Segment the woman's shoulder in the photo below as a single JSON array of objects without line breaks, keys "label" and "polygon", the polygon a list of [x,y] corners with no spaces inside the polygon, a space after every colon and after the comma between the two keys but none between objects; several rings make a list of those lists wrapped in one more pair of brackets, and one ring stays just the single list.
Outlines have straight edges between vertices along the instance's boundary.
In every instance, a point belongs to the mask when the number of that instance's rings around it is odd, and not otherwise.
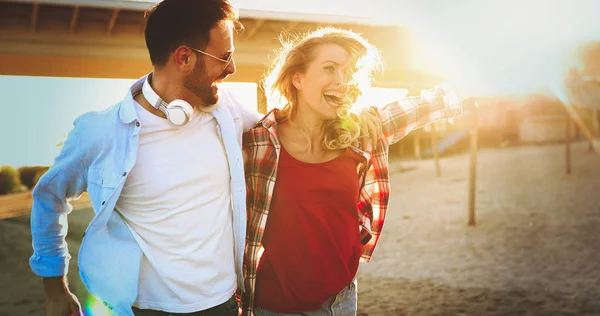
[{"label": "woman's shoulder", "polygon": [[276,110],[273,110],[268,113],[251,128],[247,131],[243,133],[243,146],[250,146],[259,144],[269,142],[271,138],[271,134],[277,129],[277,123],[275,113]]}]

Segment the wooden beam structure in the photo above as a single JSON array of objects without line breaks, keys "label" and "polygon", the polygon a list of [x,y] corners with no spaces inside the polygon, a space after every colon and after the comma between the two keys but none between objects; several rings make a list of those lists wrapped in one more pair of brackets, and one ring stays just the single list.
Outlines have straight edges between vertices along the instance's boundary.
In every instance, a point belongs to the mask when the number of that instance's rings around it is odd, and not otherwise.
[{"label": "wooden beam structure", "polygon": [[260,20],[256,20],[255,24],[252,27],[247,33],[244,37],[244,39],[249,40],[253,39],[254,37],[260,29],[265,22],[265,20],[263,19],[258,19]]},{"label": "wooden beam structure", "polygon": [[39,14],[39,4],[37,3],[33,3],[32,8],[32,12],[30,22],[30,32],[35,32],[37,26]]},{"label": "wooden beam structure", "polygon": [[106,36],[110,36],[112,33],[116,23],[119,13],[120,10],[118,9],[114,9],[112,12],[111,17],[108,23],[105,33]]},{"label": "wooden beam structure", "polygon": [[79,14],[79,6],[74,6],[69,26],[69,30],[68,31],[69,35],[71,35],[75,34],[76,27]]},{"label": "wooden beam structure", "polygon": [[299,22],[297,21],[290,21],[287,26],[287,30],[294,30],[299,24]]},{"label": "wooden beam structure", "polygon": [[[55,0],[0,0],[0,17],[14,17],[14,22],[0,25],[0,53],[5,59],[0,60],[0,75],[30,75],[87,77],[99,76],[136,78],[140,73],[140,68],[147,69],[148,56],[143,33],[145,26],[144,11],[152,5],[151,1],[123,0],[113,1]],[[238,71],[234,78],[239,77],[252,82],[260,82],[263,73],[256,73],[255,69],[266,69],[270,63],[269,55],[282,46],[278,39],[282,32],[313,30],[325,26],[334,26],[359,32],[370,42],[380,49],[386,62],[385,73],[375,75],[375,86],[387,88],[405,88],[416,91],[430,88],[437,82],[419,76],[406,64],[406,60],[396,56],[405,56],[408,45],[403,41],[410,39],[397,30],[397,26],[370,24],[363,24],[350,18],[316,15],[280,14],[276,12],[241,12],[241,22],[247,26],[247,31],[236,35],[236,64]],[[44,66],[32,61],[35,58],[60,62]],[[125,60],[130,60],[132,66],[121,70],[113,70],[121,63],[126,64]],[[101,60],[102,70],[85,62],[96,59]],[[31,16],[22,14],[24,9],[30,9]],[[109,61],[115,59],[115,68],[110,66]],[[77,72],[75,64],[82,66]],[[256,76],[250,80],[250,73]]]}]

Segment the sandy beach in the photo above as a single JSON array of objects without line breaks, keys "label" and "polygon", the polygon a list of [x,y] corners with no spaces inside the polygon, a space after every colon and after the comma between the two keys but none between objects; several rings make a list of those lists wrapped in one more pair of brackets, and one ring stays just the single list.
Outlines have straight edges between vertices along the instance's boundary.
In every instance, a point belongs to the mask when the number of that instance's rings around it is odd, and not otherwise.
[{"label": "sandy beach", "polygon": [[[436,177],[432,160],[393,162],[391,166],[392,197],[381,241],[370,263],[361,265],[358,277],[360,315],[600,315],[600,167],[600,155],[588,153],[587,144],[581,142],[573,145],[572,175],[565,174],[563,145],[534,146],[482,150],[479,156],[477,200],[477,226],[467,226],[467,195],[469,155],[464,155],[441,159],[442,177]],[[30,271],[27,260],[31,254],[31,240],[28,215],[0,220],[0,305],[0,315],[43,315],[43,295],[40,280]],[[79,280],[76,269],[76,253],[84,230],[92,215],[91,209],[73,211],[70,217],[69,247],[73,256],[70,275],[73,289],[84,302],[87,294]]]}]

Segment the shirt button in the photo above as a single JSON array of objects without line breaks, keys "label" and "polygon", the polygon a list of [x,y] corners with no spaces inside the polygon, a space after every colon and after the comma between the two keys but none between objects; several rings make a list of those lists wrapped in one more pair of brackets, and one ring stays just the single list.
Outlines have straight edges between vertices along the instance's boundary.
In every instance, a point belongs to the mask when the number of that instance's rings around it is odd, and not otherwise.
[{"label": "shirt button", "polygon": [[140,125],[140,123],[138,122],[136,122],[136,127],[139,127]]},{"label": "shirt button", "polygon": [[123,172],[122,176],[126,176],[127,172]]},{"label": "shirt button", "polygon": [[105,203],[105,201],[102,201],[101,205],[104,205]]}]

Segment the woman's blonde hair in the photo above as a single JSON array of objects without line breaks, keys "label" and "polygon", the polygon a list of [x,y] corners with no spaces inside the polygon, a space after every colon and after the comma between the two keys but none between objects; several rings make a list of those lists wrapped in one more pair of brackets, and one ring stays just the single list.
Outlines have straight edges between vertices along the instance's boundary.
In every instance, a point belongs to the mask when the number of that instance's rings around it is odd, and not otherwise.
[{"label": "woman's blonde hair", "polygon": [[263,81],[264,89],[266,94],[268,109],[277,108],[281,110],[278,120],[291,120],[297,111],[297,91],[292,82],[295,73],[304,73],[307,69],[309,64],[313,61],[316,48],[325,44],[337,44],[346,50],[351,56],[351,77],[346,83],[351,101],[347,112],[327,122],[324,127],[324,148],[331,150],[346,148],[355,143],[359,137],[365,137],[367,130],[363,127],[361,136],[361,127],[362,123],[356,113],[356,100],[371,84],[374,72],[382,68],[382,59],[377,49],[358,34],[352,31],[329,27],[325,28],[291,39],[280,38],[284,47],[279,50],[270,70]]}]

